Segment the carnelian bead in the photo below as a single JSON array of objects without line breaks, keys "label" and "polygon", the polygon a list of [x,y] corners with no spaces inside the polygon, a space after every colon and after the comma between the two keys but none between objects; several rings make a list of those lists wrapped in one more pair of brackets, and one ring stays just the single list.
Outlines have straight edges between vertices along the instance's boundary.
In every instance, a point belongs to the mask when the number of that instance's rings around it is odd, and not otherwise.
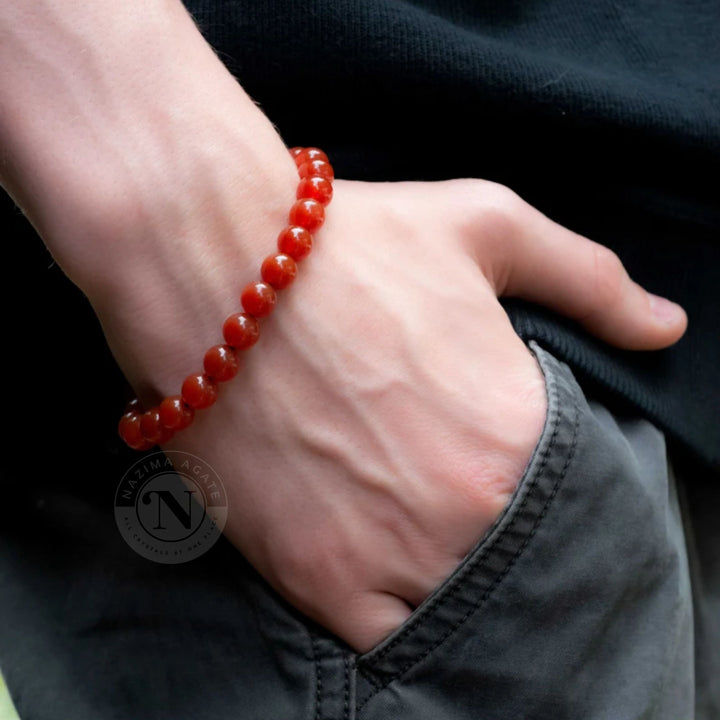
[{"label": "carnelian bead", "polygon": [[217,385],[207,374],[194,374],[188,376],[183,382],[181,390],[181,395],[184,402],[191,407],[195,409],[202,409],[211,406],[217,400]]},{"label": "carnelian bead", "polygon": [[273,310],[277,297],[274,289],[267,282],[254,282],[247,285],[243,290],[241,294],[241,302],[246,312],[258,318],[266,316]]},{"label": "carnelian bead", "polygon": [[329,203],[332,198],[333,192],[332,184],[327,178],[319,176],[303,178],[299,183],[296,195],[298,199],[309,198],[316,200],[325,206]]},{"label": "carnelian bead", "polygon": [[334,180],[334,172],[332,167],[328,162],[321,160],[313,160],[298,166],[298,173],[301,178],[313,177],[314,176],[324,177],[329,180]]},{"label": "carnelian bead", "polygon": [[159,409],[159,418],[162,425],[170,430],[177,431],[184,429],[190,425],[194,418],[194,410],[182,400],[180,395],[167,397],[160,403]]},{"label": "carnelian bead", "polygon": [[318,160],[328,162],[328,157],[324,151],[314,147],[309,147],[301,150],[301,152],[294,155],[295,161],[298,167],[307,162]]},{"label": "carnelian bead", "polygon": [[225,321],[223,327],[223,335],[226,342],[231,346],[237,350],[244,350],[252,346],[257,342],[259,335],[259,326],[255,317],[246,313],[237,313],[228,317]]},{"label": "carnelian bead", "polygon": [[323,225],[324,219],[324,209],[322,204],[314,199],[305,198],[297,201],[292,207],[289,214],[289,220],[291,224],[300,226],[312,232],[318,229]]},{"label": "carnelian bead", "polygon": [[289,152],[293,158],[297,157],[299,154],[305,151],[305,148],[300,146],[296,146],[296,147],[289,148]]},{"label": "carnelian bead", "polygon": [[235,349],[229,345],[217,345],[210,348],[206,353],[204,357],[204,367],[206,374],[216,382],[223,382],[228,381],[237,375],[239,368],[239,358]]},{"label": "carnelian bead", "polygon": [[154,445],[143,437],[141,430],[141,422],[140,415],[135,412],[126,412],[121,418],[118,425],[118,432],[123,441],[131,448],[135,450],[148,450]]},{"label": "carnelian bead", "polygon": [[143,437],[149,442],[153,444],[161,444],[169,441],[172,437],[174,432],[163,425],[160,418],[159,408],[154,408],[140,415],[140,427]]},{"label": "carnelian bead", "polygon": [[306,257],[310,252],[312,248],[312,236],[308,230],[302,227],[295,226],[291,226],[284,229],[280,234],[278,238],[278,248],[281,252],[290,256],[297,262]]},{"label": "carnelian bead", "polygon": [[263,262],[261,268],[261,273],[263,280],[278,290],[286,288],[295,279],[297,271],[297,266],[293,258],[286,254],[269,255]]}]

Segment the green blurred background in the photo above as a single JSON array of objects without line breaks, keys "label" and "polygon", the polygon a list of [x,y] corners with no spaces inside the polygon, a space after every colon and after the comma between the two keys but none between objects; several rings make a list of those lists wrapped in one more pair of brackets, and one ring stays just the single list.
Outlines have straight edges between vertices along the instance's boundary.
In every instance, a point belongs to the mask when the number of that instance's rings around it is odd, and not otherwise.
[{"label": "green blurred background", "polygon": [[4,680],[0,673],[0,720],[19,720],[18,716],[15,710],[6,687]]}]

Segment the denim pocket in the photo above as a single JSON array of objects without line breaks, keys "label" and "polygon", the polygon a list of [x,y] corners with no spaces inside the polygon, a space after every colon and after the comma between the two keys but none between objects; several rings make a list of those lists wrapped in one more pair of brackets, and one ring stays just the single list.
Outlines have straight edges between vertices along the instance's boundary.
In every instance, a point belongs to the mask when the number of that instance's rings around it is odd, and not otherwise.
[{"label": "denim pocket", "polygon": [[674,488],[668,478],[663,434],[644,419],[616,417],[603,406],[587,399],[567,366],[531,342],[545,377],[548,400],[546,423],[535,452],[508,506],[493,526],[452,573],[393,634],[369,652],[356,658],[355,705],[360,720],[445,718],[455,720],[475,718],[673,718],[685,717],[692,700],[692,612],[683,533]]},{"label": "denim pocket", "polygon": [[510,502],[496,522],[445,581],[422,603],[402,625],[380,644],[357,659],[357,668],[375,688],[405,672],[462,627],[481,606],[484,598],[490,595],[506,574],[531,538],[536,524],[540,521],[572,459],[578,412],[572,393],[573,387],[558,381],[561,368],[556,359],[532,342],[531,347],[537,358],[545,378],[547,394],[547,415],[542,434],[524,474]]}]

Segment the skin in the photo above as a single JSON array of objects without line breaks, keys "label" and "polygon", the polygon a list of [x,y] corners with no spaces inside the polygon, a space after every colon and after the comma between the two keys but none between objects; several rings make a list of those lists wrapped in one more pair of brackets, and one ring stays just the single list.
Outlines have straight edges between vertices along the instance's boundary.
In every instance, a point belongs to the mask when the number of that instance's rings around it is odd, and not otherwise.
[{"label": "skin", "polygon": [[[534,358],[514,332],[497,298],[518,295],[570,316],[606,342],[632,350],[656,350],[677,341],[687,326],[683,309],[638,287],[612,252],[554,223],[505,187],[475,178],[435,183],[364,183],[339,179],[313,254],[301,264],[298,281],[281,295],[277,311],[264,322],[259,346],[243,356],[242,374],[222,390],[219,402],[167,446],[201,455],[222,477],[229,494],[228,537],[283,596],[362,653],[391,633],[454,568],[498,516],[517,486],[542,430],[546,407],[544,380]],[[261,260],[273,250],[298,184],[295,166],[273,126],[214,55],[179,2],[174,0],[116,1],[25,0],[0,6],[0,181],[21,207],[70,279],[89,297],[122,370],[147,406],[177,392],[184,377],[199,368],[204,349],[219,342],[223,319],[238,309],[238,290],[256,277]]]}]

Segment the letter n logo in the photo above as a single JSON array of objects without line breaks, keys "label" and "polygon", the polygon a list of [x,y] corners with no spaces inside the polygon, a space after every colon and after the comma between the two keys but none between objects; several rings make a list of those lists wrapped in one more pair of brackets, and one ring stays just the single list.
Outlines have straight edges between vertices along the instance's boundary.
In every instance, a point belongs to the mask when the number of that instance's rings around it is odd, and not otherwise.
[{"label": "letter n logo", "polygon": [[143,494],[142,499],[143,504],[147,505],[151,505],[154,499],[157,498],[157,523],[153,529],[158,530],[165,530],[167,529],[163,522],[163,508],[167,516],[167,512],[171,513],[184,528],[190,530],[192,523],[192,517],[193,503],[192,496],[195,491],[186,490],[182,492],[185,496],[185,503],[181,504],[176,497],[174,492],[170,490],[150,490]]}]

